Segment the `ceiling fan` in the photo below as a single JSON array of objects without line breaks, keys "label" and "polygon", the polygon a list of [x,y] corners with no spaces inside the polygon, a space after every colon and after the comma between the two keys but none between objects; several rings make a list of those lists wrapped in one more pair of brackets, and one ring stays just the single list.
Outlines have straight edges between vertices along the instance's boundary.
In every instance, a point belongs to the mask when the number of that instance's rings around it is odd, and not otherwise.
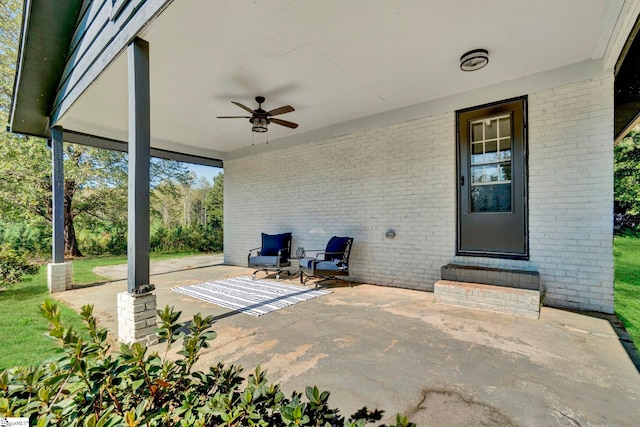
[{"label": "ceiling fan", "polygon": [[296,129],[299,125],[295,123],[272,117],[274,116],[295,111],[294,108],[288,105],[284,106],[268,111],[263,110],[261,105],[265,102],[265,98],[262,96],[256,96],[255,100],[259,104],[257,109],[254,110],[236,101],[230,101],[234,104],[248,112],[251,113],[251,116],[218,116],[219,119],[234,118],[246,118],[253,125],[252,130],[254,132],[268,132],[267,125],[271,123],[275,123],[289,128]]}]

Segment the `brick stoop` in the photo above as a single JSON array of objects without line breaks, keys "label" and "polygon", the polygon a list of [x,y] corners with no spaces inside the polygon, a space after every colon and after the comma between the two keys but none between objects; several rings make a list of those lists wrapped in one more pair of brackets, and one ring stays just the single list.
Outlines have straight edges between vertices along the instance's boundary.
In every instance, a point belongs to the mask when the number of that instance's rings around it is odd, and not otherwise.
[{"label": "brick stoop", "polygon": [[516,288],[484,284],[443,280],[438,280],[434,286],[435,302],[453,305],[519,315],[537,319],[540,313],[540,292],[536,290]]},{"label": "brick stoop", "polygon": [[448,264],[441,267],[441,279],[445,280],[454,281],[476,283],[534,290],[539,290],[540,286],[540,280],[539,273],[535,271],[483,267],[477,266],[452,264]]}]

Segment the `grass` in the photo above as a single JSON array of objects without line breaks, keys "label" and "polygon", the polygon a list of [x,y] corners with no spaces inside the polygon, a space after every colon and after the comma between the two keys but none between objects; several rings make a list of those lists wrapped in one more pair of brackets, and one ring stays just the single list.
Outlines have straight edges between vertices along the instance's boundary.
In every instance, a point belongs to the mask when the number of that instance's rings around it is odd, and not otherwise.
[{"label": "grass", "polygon": [[[46,335],[48,328],[48,321],[39,313],[39,308],[45,299],[50,299],[47,286],[47,266],[42,266],[37,274],[24,280],[21,284],[12,285],[7,289],[0,292],[0,330],[3,338],[0,347],[0,369],[4,369],[14,366],[36,364],[54,357],[56,354],[54,341]],[[77,330],[81,323],[80,316],[72,310],[60,304],[63,322]]]},{"label": "grass", "polygon": [[[41,267],[38,273],[32,277],[28,277],[19,284],[13,285],[4,291],[0,291],[0,334],[2,338],[0,342],[0,370],[15,366],[34,365],[50,359],[56,356],[54,341],[46,335],[48,329],[47,320],[39,313],[39,308],[46,299],[52,299],[47,289],[47,265]],[[98,266],[114,265],[128,262],[126,256],[102,256],[74,259],[73,264],[73,282],[78,285],[100,282],[108,279],[94,274],[92,270]],[[77,331],[82,327],[81,316],[58,301],[62,311],[62,318],[66,325],[71,326]],[[196,253],[151,254],[152,260],[182,257],[197,254]]]},{"label": "grass", "polygon": [[637,349],[640,349],[640,238],[625,236],[616,236],[614,240],[615,272],[615,288],[614,297],[616,314],[623,323],[627,331],[632,338]]},{"label": "grass", "polygon": [[[93,257],[86,257],[73,260],[73,283],[77,285],[81,285],[94,283],[108,280],[107,278],[99,276],[93,273],[93,268],[101,266],[108,266],[127,263],[127,256],[97,256]],[[198,252],[183,252],[179,253],[152,253],[150,257],[152,261],[156,261],[173,258],[179,258],[188,256],[202,254]]]}]

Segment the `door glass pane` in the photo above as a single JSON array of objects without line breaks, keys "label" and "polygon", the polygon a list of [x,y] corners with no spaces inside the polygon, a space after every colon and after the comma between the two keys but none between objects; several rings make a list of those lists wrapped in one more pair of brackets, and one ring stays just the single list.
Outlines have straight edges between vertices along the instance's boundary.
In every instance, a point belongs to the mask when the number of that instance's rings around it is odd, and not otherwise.
[{"label": "door glass pane", "polygon": [[471,145],[470,173],[471,181],[471,212],[508,212],[512,210],[511,196],[511,153],[512,149],[511,130],[511,116],[501,116],[477,120],[471,123],[471,128],[473,141]]},{"label": "door glass pane", "polygon": [[506,118],[501,118],[499,121],[499,137],[501,138],[511,136],[511,121],[510,117],[504,117]]},{"label": "door glass pane", "polygon": [[499,174],[499,181],[503,181],[503,182],[507,181],[511,181],[511,165],[509,164],[503,164],[505,165],[500,165]]},{"label": "door glass pane", "polygon": [[472,184],[482,182],[484,171],[484,167],[482,166],[475,166],[471,167],[471,178]]},{"label": "door glass pane", "polygon": [[472,124],[472,141],[481,141],[484,139],[483,134],[483,127],[482,123],[474,123],[476,124]]},{"label": "door glass pane", "polygon": [[510,160],[511,158],[511,141],[510,137],[505,139],[500,139],[499,142],[499,148],[500,154],[499,159],[502,160]]},{"label": "door glass pane", "polygon": [[479,142],[481,143],[473,143],[472,146],[472,153],[471,164],[476,164],[483,163],[484,161],[484,151],[483,142]]},{"label": "door glass pane", "polygon": [[485,139],[493,139],[497,138],[498,124],[498,120],[496,119],[492,119],[494,120],[486,120],[485,123]]},{"label": "door glass pane", "polygon": [[498,181],[499,174],[499,170],[497,165],[491,165],[489,166],[485,166],[485,170],[486,182],[494,182]]},{"label": "door glass pane", "polygon": [[497,141],[493,140],[494,141],[486,141],[485,144],[485,156],[484,161],[487,162],[494,162],[498,160],[498,158]]},{"label": "door glass pane", "polygon": [[473,186],[471,190],[471,211],[476,213],[481,212],[507,212],[511,211],[511,186],[510,182],[505,184],[497,184]]}]

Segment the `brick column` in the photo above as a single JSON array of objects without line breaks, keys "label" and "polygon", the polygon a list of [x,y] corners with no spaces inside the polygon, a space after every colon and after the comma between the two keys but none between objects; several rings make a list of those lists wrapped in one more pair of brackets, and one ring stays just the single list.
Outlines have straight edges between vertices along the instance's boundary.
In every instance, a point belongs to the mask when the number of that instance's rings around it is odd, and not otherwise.
[{"label": "brick column", "polygon": [[134,295],[127,292],[118,293],[117,305],[118,319],[118,340],[129,345],[137,342],[147,346],[157,344],[159,341],[155,331],[157,326],[156,315],[156,295],[152,293],[147,293],[138,295]]},{"label": "brick column", "polygon": [[72,289],[72,262],[65,262],[63,263],[48,263],[47,274],[49,293],[54,293]]}]

